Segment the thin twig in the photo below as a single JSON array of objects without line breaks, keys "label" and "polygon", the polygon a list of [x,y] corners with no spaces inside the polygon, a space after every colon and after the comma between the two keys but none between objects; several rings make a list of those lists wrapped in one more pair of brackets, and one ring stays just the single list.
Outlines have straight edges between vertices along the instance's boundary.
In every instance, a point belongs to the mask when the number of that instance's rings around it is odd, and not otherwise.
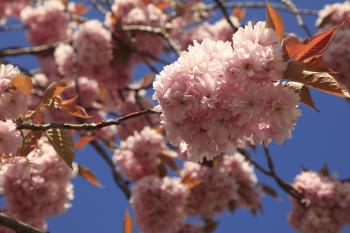
[{"label": "thin twig", "polygon": [[18,31],[26,29],[26,26],[23,24],[15,24],[11,25],[4,25],[0,26],[0,32],[7,32],[14,31]]},{"label": "thin twig", "polygon": [[97,11],[104,15],[106,15],[108,12],[100,3],[95,0],[90,0],[90,2],[94,7]]},{"label": "thin twig", "polygon": [[39,229],[29,225],[23,222],[10,217],[3,213],[0,213],[0,225],[2,225],[11,229],[18,233],[49,233],[49,231],[47,230]]},{"label": "thin twig", "polygon": [[[267,5],[263,2],[225,2],[223,4],[225,8],[233,8],[237,7],[244,8],[265,8],[266,6]],[[318,10],[304,9],[297,9],[299,14],[304,15],[310,15],[317,16],[318,14]],[[278,10],[294,14],[294,11],[291,11],[288,7],[282,6],[278,4],[271,4],[272,7]],[[215,4],[213,5],[209,5],[208,8],[210,9],[214,9],[218,6]]]},{"label": "thin twig", "polygon": [[308,37],[311,37],[312,35],[311,31],[310,30],[304,22],[299,11],[296,6],[292,1],[293,0],[280,0],[285,6],[289,8],[292,13],[294,14],[298,25],[304,30]]},{"label": "thin twig", "polygon": [[215,0],[216,4],[223,14],[226,20],[233,30],[236,31],[237,29],[237,28],[233,23],[230,17],[226,11],[226,9],[222,1],[220,0]]},{"label": "thin twig", "polygon": [[122,29],[124,31],[137,31],[146,32],[161,36],[162,37],[167,41],[171,49],[178,55],[182,52],[175,42],[171,39],[169,35],[164,29],[157,27],[153,27],[145,25],[125,25],[127,26],[123,26]]},{"label": "thin twig", "polygon": [[113,178],[118,187],[119,187],[125,196],[129,201],[131,194],[130,190],[128,186],[129,182],[123,178],[121,174],[117,171],[115,165],[107,153],[99,143],[95,140],[94,140],[91,142],[90,143],[99,154],[102,158],[107,164],[110,168],[112,172]]},{"label": "thin twig", "polygon": [[62,129],[83,130],[97,130],[106,127],[114,125],[118,125],[127,120],[133,118],[146,114],[159,114],[159,112],[157,112],[151,109],[148,109],[132,113],[116,119],[111,120],[107,120],[99,123],[91,123],[73,124],[65,123],[61,124],[57,123],[39,124],[27,123],[20,123],[17,125],[17,129],[20,130],[25,129],[35,131],[46,131],[46,130],[55,128],[58,129]]},{"label": "thin twig", "polygon": [[8,48],[7,48],[0,50],[0,57],[13,56],[27,55],[28,54],[34,55],[39,54],[45,52],[51,51],[60,44],[58,43],[54,43],[52,44],[44,45],[29,47]]}]

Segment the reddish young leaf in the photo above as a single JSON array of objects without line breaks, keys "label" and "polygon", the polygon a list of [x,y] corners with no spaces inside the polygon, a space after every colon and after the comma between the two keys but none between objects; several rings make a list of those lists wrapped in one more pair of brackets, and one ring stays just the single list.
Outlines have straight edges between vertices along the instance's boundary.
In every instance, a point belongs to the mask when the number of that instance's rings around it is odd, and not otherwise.
[{"label": "reddish young leaf", "polygon": [[267,0],[266,1],[266,12],[267,16],[266,21],[266,26],[275,30],[279,36],[281,41],[283,40],[285,33],[284,23],[282,18],[276,10],[271,6]]},{"label": "reddish young leaf", "polygon": [[189,189],[191,189],[201,184],[202,182],[203,181],[199,179],[195,179],[190,176],[192,175],[186,175],[181,178],[181,183],[187,187]]},{"label": "reddish young leaf", "polygon": [[338,29],[340,27],[336,27],[317,35],[310,39],[310,41],[306,43],[303,49],[298,55],[295,59],[301,61],[310,58],[314,56],[321,55],[329,45],[335,33]]},{"label": "reddish young leaf", "polygon": [[168,1],[164,1],[166,0],[163,1],[158,3],[156,3],[156,7],[162,11],[166,10],[167,9],[169,5]]},{"label": "reddish young leaf", "polygon": [[289,62],[286,70],[284,74],[284,79],[289,81],[293,81],[297,82],[304,83],[304,78],[303,80],[304,75],[303,72],[305,69],[305,65],[303,62],[297,61],[292,61],[290,62]]},{"label": "reddish young leaf", "polygon": [[318,90],[323,92],[341,97],[350,98],[350,94],[346,88],[333,77],[330,73],[326,72],[317,72],[305,70],[303,71],[304,77],[304,81],[303,83]]},{"label": "reddish young leaf", "polygon": [[79,106],[77,106],[75,102],[77,98],[77,96],[70,99],[61,101],[59,104],[59,107],[68,114],[74,116],[82,118],[90,118],[93,116],[88,115],[83,107]]},{"label": "reddish young leaf", "polygon": [[153,76],[151,75],[146,75],[142,81],[141,80],[140,87],[144,89],[145,89],[151,86],[153,82]]},{"label": "reddish young leaf", "polygon": [[172,158],[173,157],[170,157],[166,155],[162,154],[160,157],[161,161],[172,170],[177,173],[180,171],[180,170],[176,163]]},{"label": "reddish young leaf", "polygon": [[241,20],[242,21],[246,14],[246,11],[244,9],[240,9],[242,8],[238,6],[236,7],[232,10],[232,15],[238,19],[240,23]]},{"label": "reddish young leaf", "polygon": [[11,84],[17,89],[21,91],[24,95],[29,96],[31,93],[33,86],[31,78],[30,78],[26,76],[17,76],[12,79],[11,80]]},{"label": "reddish young leaf", "polygon": [[301,52],[304,48],[305,46],[297,37],[293,36],[288,36],[284,38],[283,43],[283,49],[284,55],[286,59],[287,60],[291,59],[295,59]]},{"label": "reddish young leaf", "polygon": [[123,222],[123,233],[133,233],[133,229],[132,220],[128,211],[126,209]]},{"label": "reddish young leaf", "polygon": [[293,90],[297,93],[298,93],[300,98],[300,102],[301,102],[306,105],[318,112],[320,112],[319,110],[314,103],[312,99],[311,94],[309,90],[304,84],[297,82],[288,82],[286,85],[287,87],[292,89]]},{"label": "reddish young leaf", "polygon": [[90,136],[84,136],[82,137],[74,143],[76,144],[73,146],[77,149],[81,149],[83,148],[89,143],[93,140],[94,140],[94,137]]},{"label": "reddish young leaf", "polygon": [[80,15],[84,14],[88,12],[88,8],[86,6],[79,4],[76,3],[74,7],[73,13]]},{"label": "reddish young leaf", "polygon": [[45,91],[42,102],[41,106],[48,104],[52,99],[58,96],[67,88],[68,84],[65,82],[61,81],[58,85],[56,82],[52,82]]},{"label": "reddish young leaf", "polygon": [[23,139],[21,147],[17,152],[18,156],[26,157],[31,151],[37,147],[39,139],[40,139],[43,134],[43,132],[41,131],[32,131],[28,133]]},{"label": "reddish young leaf", "polygon": [[259,184],[263,192],[269,195],[274,198],[277,198],[278,197],[278,193],[270,186],[266,184],[262,183]]},{"label": "reddish young leaf", "polygon": [[80,165],[78,165],[78,174],[88,182],[93,185],[99,188],[102,186],[98,179],[97,178],[92,171],[91,171],[87,168]]}]

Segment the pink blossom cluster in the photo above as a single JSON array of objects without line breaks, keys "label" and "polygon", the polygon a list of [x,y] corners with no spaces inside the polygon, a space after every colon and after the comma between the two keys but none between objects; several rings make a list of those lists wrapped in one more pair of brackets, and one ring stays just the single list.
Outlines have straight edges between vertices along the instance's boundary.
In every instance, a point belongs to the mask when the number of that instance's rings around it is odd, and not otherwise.
[{"label": "pink blossom cluster", "polygon": [[178,232],[184,223],[183,208],[187,193],[186,189],[181,183],[179,179],[170,177],[160,178],[153,176],[147,176],[137,181],[132,191],[131,202],[133,209],[134,209],[136,222],[143,233],[174,233]]},{"label": "pink blossom cluster", "polygon": [[316,24],[318,27],[322,27],[326,25],[336,26],[339,25],[344,22],[346,23],[346,27],[350,26],[350,3],[347,1],[345,1],[341,3],[326,4],[323,9],[319,11],[318,20],[317,18]]},{"label": "pink blossom cluster", "polygon": [[260,205],[260,194],[257,185],[257,180],[253,169],[241,154],[237,153],[230,156],[226,155],[211,168],[194,162],[185,162],[181,175],[184,181],[194,183],[194,187],[190,188],[185,210],[187,215],[197,215],[205,217],[212,217],[223,212],[227,209],[244,208],[257,209]]},{"label": "pink blossom cluster", "polygon": [[128,137],[125,141],[121,141],[121,145],[114,153],[113,159],[115,163],[119,166],[120,170],[125,174],[128,179],[134,181],[150,175],[157,175],[158,171],[159,157],[166,148],[165,142],[163,136],[154,130],[149,127],[145,127],[142,131],[138,132],[134,131],[134,135]]},{"label": "pink blossom cluster", "polygon": [[73,45],[63,44],[57,47],[55,51],[55,60],[58,66],[59,72],[64,76],[70,79],[73,75],[75,70],[77,76],[83,76],[100,81],[107,81],[115,84],[119,87],[127,85],[130,81],[131,73],[129,68],[123,68],[125,75],[118,74],[117,67],[114,67],[112,61],[112,45],[110,32],[97,20],[89,20],[80,25],[78,29],[72,34]]},{"label": "pink blossom cluster", "polygon": [[205,231],[204,232],[204,227],[201,225],[190,224],[186,223],[185,225],[184,223],[176,233],[204,233]]},{"label": "pink blossom cluster", "polygon": [[350,37],[350,29],[344,29],[337,32],[332,42],[324,53],[323,58],[326,63],[328,67],[337,72],[335,76],[339,82],[343,84],[350,90],[350,67],[349,63],[350,55],[350,49],[348,45]]},{"label": "pink blossom cluster", "polygon": [[11,79],[15,78],[15,77],[20,75],[20,70],[12,65],[5,65],[1,64],[0,67],[0,119],[16,119],[20,116],[26,113],[28,109],[29,102],[27,98],[22,91],[15,88],[11,83]]},{"label": "pink blossom cluster", "polygon": [[[106,25],[114,31],[116,39],[114,46],[120,49],[122,49],[128,46],[132,48],[136,47],[138,51],[157,57],[160,55],[163,50],[166,41],[160,36],[153,33],[138,31],[134,31],[122,32],[118,31],[118,27],[130,26],[133,25],[150,26],[156,28],[164,28],[168,16],[152,3],[147,4],[140,0],[116,0],[112,6],[112,12],[109,12],[106,16]],[[132,61],[137,62],[144,61],[135,53],[131,58]]]},{"label": "pink blossom cluster", "polygon": [[43,3],[44,4],[33,7],[30,6],[25,8],[21,13],[21,18],[24,23],[28,26],[27,33],[29,41],[34,45],[50,44],[53,43],[66,40],[67,38],[68,22],[67,18],[65,14],[65,7],[61,1],[50,0]]},{"label": "pink blossom cluster", "polygon": [[11,157],[1,168],[0,184],[2,192],[5,197],[5,201],[4,212],[11,216],[40,228],[45,228],[45,222],[48,217],[54,216],[65,212],[70,206],[70,202],[73,198],[73,186],[70,182],[72,177],[72,173],[70,169],[49,144],[41,140],[40,145],[26,157]]},{"label": "pink blossom cluster", "polygon": [[[60,1],[53,0],[49,0],[35,6],[29,6],[21,11],[21,19],[27,27],[27,36],[30,42],[34,45],[41,45],[57,43],[57,42],[64,41],[68,39],[68,18],[65,12],[65,8],[64,4]],[[47,76],[50,81],[55,81],[61,79],[59,74],[57,68],[54,58],[51,53],[47,52],[40,55],[38,59],[43,71]]]},{"label": "pink blossom cluster", "polygon": [[236,180],[237,185],[238,193],[237,199],[232,203],[235,208],[248,208],[253,210],[257,210],[260,207],[261,197],[260,191],[257,185],[257,178],[255,174],[253,166],[239,153],[235,153],[234,155],[229,156],[227,155],[223,157],[220,163],[220,167],[221,171],[228,174],[231,178]]},{"label": "pink blossom cluster", "polygon": [[[199,42],[203,40],[204,38],[208,38],[214,40],[231,41],[234,33],[234,29],[229,25],[226,19],[222,19],[212,24],[206,22],[183,33],[178,35],[180,40],[181,48],[184,50],[186,50],[188,46],[193,44],[193,41],[197,41]],[[239,22],[237,18],[233,16],[230,17],[231,20],[238,29],[239,26]]]},{"label": "pink blossom cluster", "polygon": [[15,153],[20,146],[22,141],[20,133],[16,128],[16,124],[12,121],[11,120],[8,120],[4,121],[0,121],[0,157],[4,154]]},{"label": "pink blossom cluster", "polygon": [[[119,111],[121,115],[126,115],[131,113],[141,111],[143,107],[145,109],[151,108],[154,106],[149,99],[145,95],[145,93],[140,92],[137,94],[130,92],[125,98],[120,105]],[[129,136],[133,135],[134,131],[140,131],[146,126],[150,124],[150,120],[154,124],[159,123],[159,117],[155,115],[145,115],[147,116],[142,116],[132,119],[128,120],[127,122],[123,123],[118,126],[118,135],[121,139],[125,140]]]},{"label": "pink blossom cluster", "polygon": [[155,92],[154,97],[160,104],[158,109],[162,111],[162,120],[171,143],[187,153],[188,160],[200,161],[205,158],[209,160],[223,153],[232,153],[234,147],[248,142],[255,145],[263,143],[268,143],[274,140],[278,143],[283,143],[286,139],[291,138],[291,132],[300,114],[298,107],[299,97],[296,93],[276,81],[283,79],[287,64],[283,59],[279,38],[275,31],[266,27],[264,22],[259,22],[254,25],[250,23],[244,28],[240,28],[233,36],[232,42],[233,50],[229,42],[215,41],[206,38],[200,43],[196,42],[180,55],[179,59],[170,65],[164,67],[163,71],[157,76],[154,85]]},{"label": "pink blossom cluster", "polygon": [[20,12],[27,6],[29,5],[30,1],[31,0],[15,0],[17,1],[9,0],[2,0],[0,3],[0,23],[1,21],[6,19],[6,17],[19,17]]},{"label": "pink blossom cluster", "polygon": [[319,28],[320,31],[324,31],[328,29],[339,25],[344,22],[346,24],[335,34],[334,38],[327,49],[324,53],[323,57],[328,67],[337,72],[335,76],[339,82],[343,84],[350,90],[350,78],[349,74],[350,68],[348,61],[350,57],[350,51],[348,46],[348,42],[350,38],[350,3],[346,1],[342,3],[336,3],[324,6],[324,9],[319,12],[319,16],[316,24]]},{"label": "pink blossom cluster", "polygon": [[338,233],[344,224],[349,224],[350,217],[350,185],[347,183],[342,183],[333,178],[315,173],[315,172],[308,171],[302,173],[296,177],[293,185],[295,189],[301,193],[304,197],[301,201],[294,199],[292,201],[293,207],[292,211],[289,215],[289,221],[290,225],[299,231],[305,233],[317,232],[324,233]]}]

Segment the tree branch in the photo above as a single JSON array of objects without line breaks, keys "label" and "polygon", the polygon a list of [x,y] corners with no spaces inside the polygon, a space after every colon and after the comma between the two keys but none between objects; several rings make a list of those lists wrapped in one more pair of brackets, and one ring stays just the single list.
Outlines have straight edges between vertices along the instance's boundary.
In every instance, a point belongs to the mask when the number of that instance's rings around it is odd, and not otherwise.
[{"label": "tree branch", "polygon": [[223,14],[226,20],[233,30],[236,31],[237,29],[235,25],[233,23],[230,17],[226,11],[225,7],[221,0],[215,0],[216,4]]},{"label": "tree branch", "polygon": [[28,55],[26,54],[36,55],[41,53],[50,51],[52,50],[60,44],[61,42],[57,43],[56,43],[45,45],[36,46],[30,47],[25,47],[11,48],[7,48],[0,50],[0,57],[13,56]]},{"label": "tree branch", "polygon": [[10,217],[5,214],[0,212],[0,224],[13,230],[18,233],[49,233],[49,231],[36,228],[25,223]]},{"label": "tree branch", "polygon": [[301,201],[303,197],[296,189],[281,178],[277,175],[269,149],[266,147],[264,147],[264,150],[268,165],[268,169],[265,168],[251,158],[251,156],[244,150],[239,148],[237,149],[254,167],[265,175],[274,179],[278,186],[287,193],[301,202]]},{"label": "tree branch", "polygon": [[171,49],[178,55],[182,52],[170,37],[168,33],[163,29],[158,27],[153,27],[145,25],[125,25],[127,26],[123,26],[122,29],[124,31],[137,31],[146,32],[158,35],[164,38],[168,43]]},{"label": "tree branch", "polygon": [[98,142],[97,140],[94,140],[91,142],[90,143],[99,154],[102,158],[107,164],[110,168],[112,172],[113,178],[118,187],[119,187],[127,199],[129,200],[131,196],[131,193],[129,187],[128,188],[129,181],[125,180],[120,173],[116,170],[115,165],[107,153],[103,148]]},{"label": "tree branch", "polygon": [[[263,2],[225,2],[223,4],[225,8],[233,8],[237,7],[244,8],[265,8],[266,6],[267,5]],[[310,15],[317,16],[318,14],[318,10],[302,9],[297,9],[299,14],[302,15]],[[276,4],[271,4],[272,7],[278,10],[283,11],[289,13],[295,14],[295,12],[290,9],[290,8]],[[218,7],[216,5],[212,5],[208,7],[211,9]]]},{"label": "tree branch", "polygon": [[97,130],[106,127],[114,125],[118,125],[127,120],[133,118],[146,114],[160,114],[160,113],[151,109],[147,109],[142,111],[132,113],[116,119],[104,121],[100,123],[91,123],[73,124],[65,123],[61,124],[55,123],[42,124],[24,123],[20,123],[17,125],[17,129],[20,130],[25,129],[35,131],[46,131],[46,130],[55,128],[58,129],[62,129],[83,130]]}]

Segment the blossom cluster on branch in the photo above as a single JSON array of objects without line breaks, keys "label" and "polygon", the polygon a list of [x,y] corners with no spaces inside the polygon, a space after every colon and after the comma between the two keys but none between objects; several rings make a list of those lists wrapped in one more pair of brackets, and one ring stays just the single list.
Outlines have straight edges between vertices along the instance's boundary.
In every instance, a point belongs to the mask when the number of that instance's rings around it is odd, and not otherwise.
[{"label": "blossom cluster on branch", "polygon": [[[266,194],[276,197],[277,193],[270,185],[257,182],[256,170],[269,177],[291,198],[292,206],[288,219],[291,226],[302,233],[338,233],[350,220],[350,183],[346,180],[338,180],[325,172],[302,171],[291,185],[277,174],[268,146],[273,142],[281,144],[291,137],[301,113],[301,103],[319,112],[311,96],[310,88],[340,97],[350,98],[349,64],[350,54],[347,44],[350,34],[350,5],[348,1],[325,6],[319,13],[317,23],[318,33],[304,40],[292,34],[286,34],[282,16],[268,3],[231,3],[217,0],[210,4],[202,1],[140,0],[90,1],[89,7],[75,1],[63,0],[32,1],[26,0],[14,1],[4,0],[0,2],[0,32],[23,29],[30,47],[0,48],[0,189],[5,202],[0,217],[0,233],[25,232],[41,233],[48,231],[47,219],[65,212],[70,208],[74,195],[71,181],[77,174],[96,187],[102,185],[91,169],[75,162],[75,152],[89,144],[111,169],[114,181],[129,201],[133,210],[135,222],[143,233],[212,233],[216,230],[218,216],[226,211],[247,209],[256,215],[263,207],[262,197]],[[311,36],[310,31],[301,18],[301,14],[318,14],[313,11],[298,9],[292,1],[282,0],[275,7],[294,14],[298,24]],[[34,55],[38,62],[38,69],[29,70],[26,64],[7,64],[7,56]],[[266,8],[266,21],[244,21],[245,12],[244,7]],[[264,148],[268,168],[254,160],[250,153],[260,146]],[[123,233],[132,233],[131,217],[126,214]],[[141,64],[148,69],[142,77],[133,77]],[[88,10],[102,14],[100,20],[89,17]],[[12,28],[12,18],[21,24]]]}]

